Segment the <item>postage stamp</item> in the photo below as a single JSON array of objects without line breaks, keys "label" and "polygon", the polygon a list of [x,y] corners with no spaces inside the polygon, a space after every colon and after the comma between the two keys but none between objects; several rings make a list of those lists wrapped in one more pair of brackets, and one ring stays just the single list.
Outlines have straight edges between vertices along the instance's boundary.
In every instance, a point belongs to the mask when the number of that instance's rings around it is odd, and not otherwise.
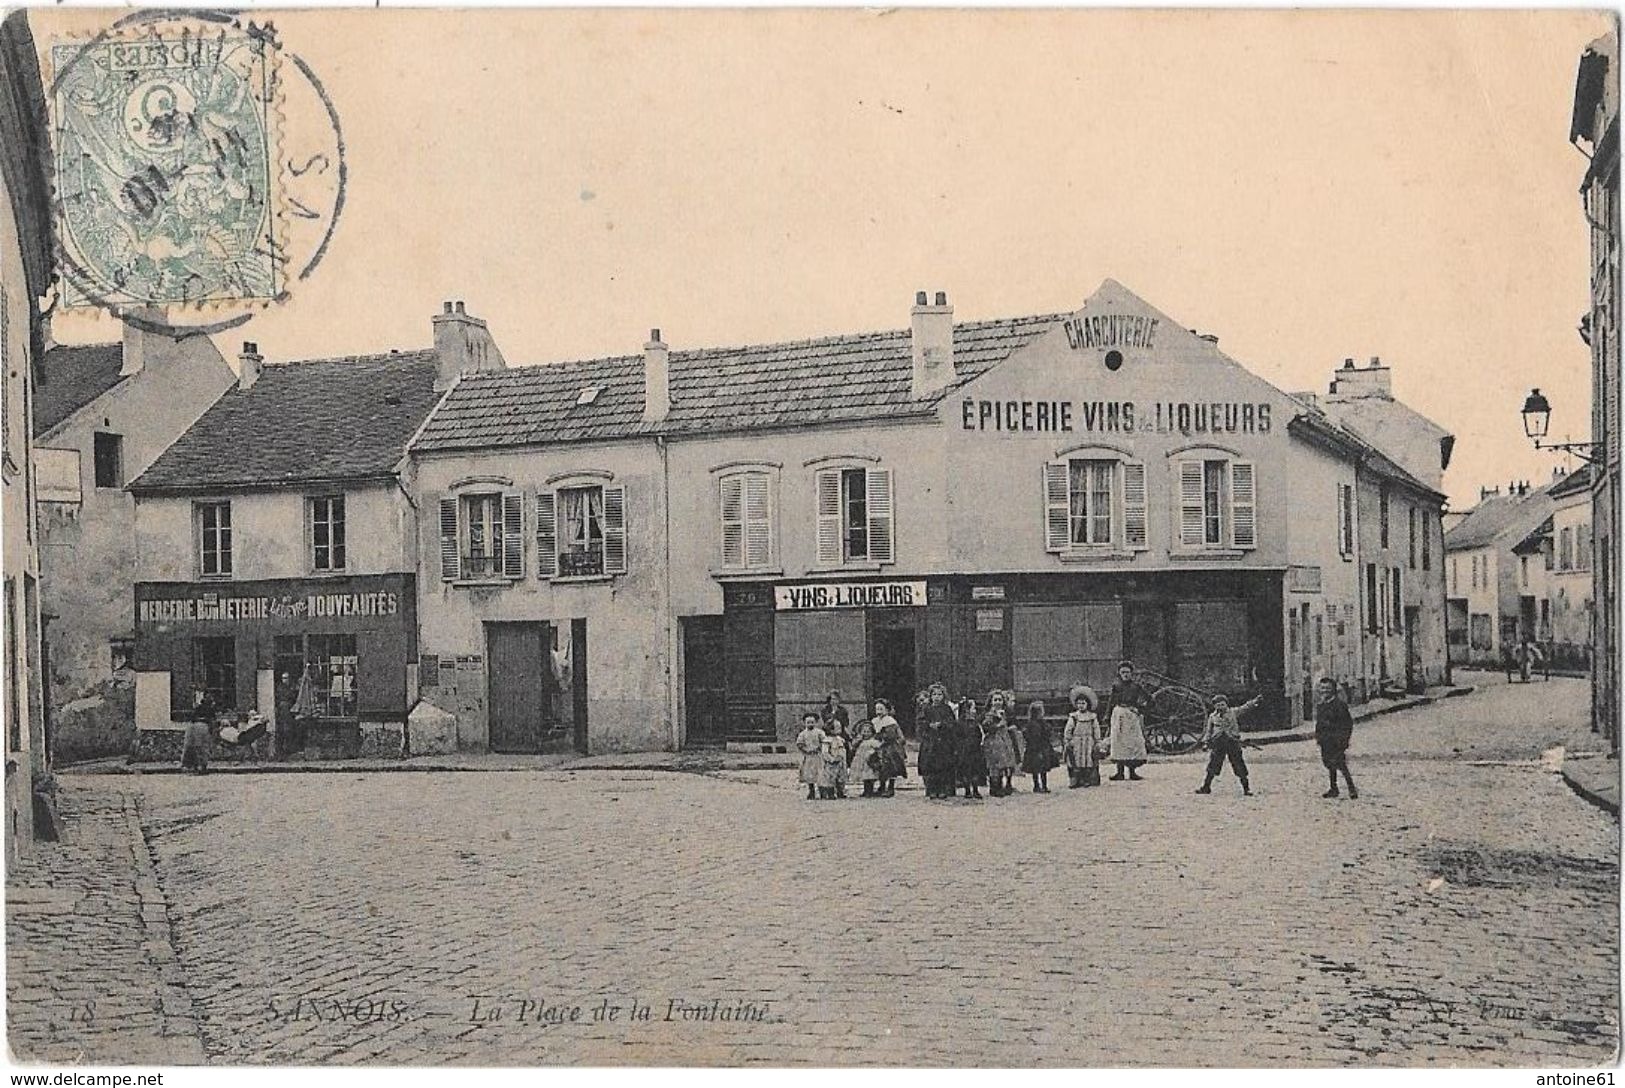
[{"label": "postage stamp", "polygon": [[63,306],[113,308],[269,301],[283,288],[285,255],[278,235],[277,52],[272,36],[250,26],[167,23],[138,28],[86,42],[55,44],[51,51],[55,196]]}]

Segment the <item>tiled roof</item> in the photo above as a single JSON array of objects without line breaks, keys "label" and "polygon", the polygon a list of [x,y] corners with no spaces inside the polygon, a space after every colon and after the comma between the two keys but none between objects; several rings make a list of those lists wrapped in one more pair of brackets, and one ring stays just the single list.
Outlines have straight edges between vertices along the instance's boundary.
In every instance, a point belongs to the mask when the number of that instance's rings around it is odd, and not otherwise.
[{"label": "tiled roof", "polygon": [[392,472],[410,438],[439,399],[434,387],[438,359],[432,350],[265,365],[258,380],[248,390],[233,387],[129,486],[133,492],[204,491],[381,477]]},{"label": "tiled roof", "polygon": [[1589,492],[1591,483],[1591,466],[1585,465],[1562,478],[1550,486],[1547,493],[1554,499],[1563,498],[1578,493]]},{"label": "tiled roof", "polygon": [[1553,505],[1547,488],[1521,496],[1511,495],[1491,496],[1483,499],[1444,535],[1444,544],[1447,551],[1457,551],[1484,547],[1509,534],[1516,534],[1515,540],[1519,541],[1552,513]]},{"label": "tiled roof", "polygon": [[1364,460],[1367,467],[1379,474],[1404,483],[1422,492],[1443,499],[1443,495],[1400,465],[1348,424],[1334,419],[1321,409],[1316,397],[1311,394],[1290,394],[1291,399],[1299,402],[1305,410],[1290,422],[1289,427],[1297,433],[1318,439]]},{"label": "tiled roof", "polygon": [[122,343],[53,346],[45,353],[40,370],[42,378],[33,391],[33,433],[36,439],[61,423],[79,409],[119,383],[123,356]]},{"label": "tiled roof", "polygon": [[[911,396],[912,352],[910,331],[902,330],[753,346],[670,352],[670,411],[661,423],[644,424],[644,363],[642,354],[472,373],[462,378],[428,422],[413,449],[438,450],[534,445],[652,434],[676,435],[725,432],[870,419],[893,419],[931,413],[943,394],[917,400]],[[954,362],[960,384],[977,377],[1068,315],[1056,314],[955,325]],[[599,389],[591,403],[577,404],[583,389]]]}]

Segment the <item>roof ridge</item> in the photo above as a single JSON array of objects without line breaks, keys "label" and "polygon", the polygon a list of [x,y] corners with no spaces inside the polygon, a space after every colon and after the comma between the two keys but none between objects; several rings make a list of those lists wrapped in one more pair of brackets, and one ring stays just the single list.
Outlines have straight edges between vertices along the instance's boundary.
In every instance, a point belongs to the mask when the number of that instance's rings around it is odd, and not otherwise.
[{"label": "roof ridge", "polygon": [[437,350],[433,347],[426,348],[394,349],[383,352],[276,361],[267,360],[262,364],[266,368],[292,368],[310,366],[350,364],[360,363],[419,360],[426,356],[433,356]]}]

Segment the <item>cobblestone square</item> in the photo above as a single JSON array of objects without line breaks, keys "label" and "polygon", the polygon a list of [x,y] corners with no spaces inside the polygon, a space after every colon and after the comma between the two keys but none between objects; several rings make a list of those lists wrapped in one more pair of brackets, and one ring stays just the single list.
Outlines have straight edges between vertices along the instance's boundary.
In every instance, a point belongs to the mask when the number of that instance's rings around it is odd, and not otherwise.
[{"label": "cobblestone square", "polygon": [[[1154,1065],[1586,1065],[1614,1061],[1619,1030],[1618,823],[1570,792],[1543,751],[1593,747],[1584,721],[1584,681],[1485,685],[1477,693],[1360,724],[1351,756],[1361,799],[1330,801],[1312,743],[1248,750],[1257,796],[1244,799],[1228,774],[1198,798],[1199,757],[1151,764],[1145,782],[1074,791],[983,801],[928,802],[916,787],[886,801],[805,802],[792,772],[560,772],[69,777],[70,838],[14,879],[8,940],[11,1047],[18,1058],[240,1063]],[[79,874],[62,861],[90,837],[138,821],[147,859],[133,858],[129,894],[113,888],[87,913],[49,900],[115,881],[111,848],[93,857],[100,875]],[[83,989],[98,989],[119,1018],[85,1023],[69,1016]],[[15,906],[46,896],[37,917]]]}]

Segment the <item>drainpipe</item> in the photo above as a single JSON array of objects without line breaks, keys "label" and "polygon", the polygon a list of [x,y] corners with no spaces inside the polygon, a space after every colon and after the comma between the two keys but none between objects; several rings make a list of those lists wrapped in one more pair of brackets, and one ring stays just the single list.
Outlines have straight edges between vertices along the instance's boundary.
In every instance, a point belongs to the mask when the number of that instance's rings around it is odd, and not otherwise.
[{"label": "drainpipe", "polygon": [[661,503],[663,524],[662,543],[664,556],[662,579],[663,596],[662,609],[665,645],[664,660],[665,689],[672,751],[681,750],[682,742],[679,703],[675,688],[674,665],[677,656],[676,627],[672,613],[673,607],[669,453],[665,436],[656,435],[655,440],[661,463]]}]

